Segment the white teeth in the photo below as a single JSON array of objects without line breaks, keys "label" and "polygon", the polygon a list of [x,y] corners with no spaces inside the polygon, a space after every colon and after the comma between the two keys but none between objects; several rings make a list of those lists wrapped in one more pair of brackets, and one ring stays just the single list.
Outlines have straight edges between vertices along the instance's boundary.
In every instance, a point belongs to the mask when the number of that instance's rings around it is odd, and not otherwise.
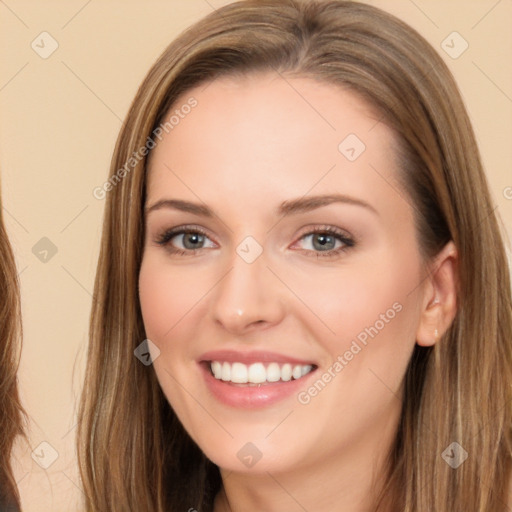
[{"label": "white teeth", "polygon": [[[266,380],[270,382],[276,382],[280,380],[281,378],[281,371],[279,365],[276,363],[270,363],[267,368],[266,371]],[[265,381],[265,376],[264,379]]]},{"label": "white teeth", "polygon": [[[241,363],[236,362],[231,365],[231,382],[238,383],[247,383],[248,379],[248,370],[247,366]],[[223,363],[226,364],[228,363]]]},{"label": "white teeth", "polygon": [[225,362],[224,362],[222,366],[222,372],[221,379],[224,381],[230,381],[231,377],[231,366],[229,363]]},{"label": "white teeth", "polygon": [[212,361],[211,368],[213,373],[215,377],[215,378],[220,380],[222,377],[222,365],[220,362],[216,361],[214,361],[213,363]]},{"label": "white teeth", "polygon": [[265,368],[262,363],[254,363],[249,366],[248,373],[248,381],[252,383],[260,383],[265,382],[267,376]]},{"label": "white teeth", "polygon": [[286,381],[287,381],[291,380],[292,376],[292,368],[291,364],[286,364],[285,363],[281,369],[281,380]]},{"label": "white teeth", "polygon": [[246,383],[259,384],[266,382],[290,381],[292,378],[296,380],[308,374],[313,369],[313,365],[296,365],[292,366],[289,362],[282,365],[273,361],[266,366],[260,362],[248,365],[238,362],[231,363],[216,361],[212,361],[210,366],[214,377],[219,380],[242,384]]}]

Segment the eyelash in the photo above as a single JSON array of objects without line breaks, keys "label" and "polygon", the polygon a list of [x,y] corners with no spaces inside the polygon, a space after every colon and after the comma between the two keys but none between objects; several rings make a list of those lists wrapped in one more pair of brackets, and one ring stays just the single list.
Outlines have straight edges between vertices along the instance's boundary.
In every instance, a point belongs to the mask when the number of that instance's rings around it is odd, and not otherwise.
[{"label": "eyelash", "polygon": [[[336,249],[332,249],[327,251],[317,251],[302,249],[307,255],[319,258],[333,258],[350,249],[355,246],[355,241],[339,230],[331,226],[321,226],[309,230],[300,236],[299,241],[307,236],[319,233],[334,236],[337,240],[341,241],[344,245]],[[169,229],[160,234],[155,241],[158,245],[166,246],[171,254],[181,256],[191,256],[202,249],[195,249],[185,250],[174,247],[169,243],[171,239],[178,235],[187,234],[199,234],[205,237],[209,238],[207,233],[198,227],[186,226]]]}]

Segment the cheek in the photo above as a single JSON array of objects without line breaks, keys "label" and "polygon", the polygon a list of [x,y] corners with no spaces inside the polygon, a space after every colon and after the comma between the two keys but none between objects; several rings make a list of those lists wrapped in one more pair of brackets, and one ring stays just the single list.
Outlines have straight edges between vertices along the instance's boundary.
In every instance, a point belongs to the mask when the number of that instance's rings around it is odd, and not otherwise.
[{"label": "cheek", "polygon": [[383,262],[379,265],[372,266],[363,263],[360,268],[335,269],[330,273],[319,275],[312,274],[306,278],[294,277],[294,291],[308,309],[316,315],[316,322],[312,323],[318,334],[323,333],[329,339],[332,333],[334,339],[343,339],[355,336],[366,327],[378,321],[383,313],[388,319],[395,319],[398,306],[392,307],[397,302],[405,306],[404,301],[411,302],[407,295],[413,288],[416,282],[414,269],[403,267],[399,269]]},{"label": "cheek", "polygon": [[167,337],[171,337],[178,325],[186,321],[188,312],[200,301],[208,289],[204,279],[200,279],[200,272],[189,272],[179,268],[171,268],[157,256],[150,255],[143,259],[139,276],[139,295],[143,319],[147,336],[161,343],[165,341]]},{"label": "cheek", "polygon": [[350,366],[358,370],[372,368],[380,372],[394,389],[400,381],[415,343],[415,334],[419,320],[418,297],[414,291],[419,282],[419,262],[410,251],[386,251],[370,261],[366,260],[350,267],[334,269],[317,280],[311,277],[297,281],[297,294],[304,299],[307,307],[317,315],[308,324],[314,338],[321,343],[328,356],[326,364],[331,364],[345,354]]},{"label": "cheek", "polygon": [[309,324],[317,342],[321,344],[326,357],[317,380],[308,388],[303,389],[298,397],[306,424],[308,415],[316,418],[325,439],[330,438],[334,444],[342,432],[346,439],[356,439],[363,429],[372,429],[376,425],[384,425],[392,409],[400,407],[398,398],[403,377],[414,346],[415,327],[418,317],[417,296],[411,292],[418,283],[418,261],[390,254],[369,265],[365,262],[360,269],[353,265],[345,272],[339,269],[323,281],[327,284],[320,289],[304,281],[302,291],[309,290],[308,305],[313,311],[318,311],[323,323],[317,321]]},{"label": "cheek", "polygon": [[139,279],[139,294],[140,302],[146,333],[149,339],[160,340],[167,329],[172,328],[174,317],[173,319],[176,304],[173,303],[175,295],[169,292],[170,288],[166,284],[166,280],[154,265],[152,265],[150,259],[144,259],[141,268]]},{"label": "cheek", "polygon": [[[153,366],[156,376],[167,399],[182,422],[187,425],[195,425],[190,416],[190,409],[187,405],[187,395],[183,393],[182,385],[189,389],[194,385],[194,378],[190,378],[197,370],[187,352],[191,348],[187,336],[182,333],[191,327],[192,310],[205,293],[204,279],[200,280],[201,272],[185,272],[178,268],[171,268],[162,261],[160,255],[149,252],[144,256],[139,275],[139,296],[146,336],[160,349],[160,356],[154,361]],[[182,364],[185,358],[187,364]]]}]

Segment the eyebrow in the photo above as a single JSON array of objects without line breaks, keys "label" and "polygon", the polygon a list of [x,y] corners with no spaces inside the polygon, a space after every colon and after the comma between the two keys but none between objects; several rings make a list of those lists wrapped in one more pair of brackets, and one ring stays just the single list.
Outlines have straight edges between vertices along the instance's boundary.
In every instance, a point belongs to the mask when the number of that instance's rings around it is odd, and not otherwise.
[{"label": "eyebrow", "polygon": [[[365,208],[378,216],[379,214],[373,206],[363,200],[342,194],[330,194],[304,197],[285,201],[278,207],[276,214],[284,217],[295,214],[307,212],[334,203],[340,203],[358,206]],[[162,199],[144,209],[146,215],[153,211],[165,208],[173,209],[205,217],[215,217],[214,213],[207,205],[183,200],[173,199]]]}]

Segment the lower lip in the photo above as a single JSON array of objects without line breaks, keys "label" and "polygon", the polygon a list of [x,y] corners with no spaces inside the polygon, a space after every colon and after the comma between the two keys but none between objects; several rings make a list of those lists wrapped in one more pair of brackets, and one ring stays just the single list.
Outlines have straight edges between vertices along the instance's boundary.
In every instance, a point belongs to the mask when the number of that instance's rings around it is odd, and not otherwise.
[{"label": "lower lip", "polygon": [[209,364],[201,363],[200,366],[207,386],[212,394],[221,402],[229,406],[244,409],[249,409],[263,407],[272,405],[297,393],[304,388],[309,377],[315,373],[316,368],[300,379],[287,381],[285,382],[281,381],[273,383],[263,383],[258,387],[257,385],[245,386],[216,379],[211,373]]}]

